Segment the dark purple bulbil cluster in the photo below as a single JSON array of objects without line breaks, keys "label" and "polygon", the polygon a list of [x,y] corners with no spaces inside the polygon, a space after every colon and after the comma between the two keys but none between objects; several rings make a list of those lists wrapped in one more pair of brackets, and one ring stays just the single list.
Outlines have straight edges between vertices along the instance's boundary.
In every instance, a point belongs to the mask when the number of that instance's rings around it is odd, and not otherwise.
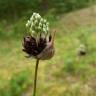
[{"label": "dark purple bulbil cluster", "polygon": [[[46,39],[40,37],[39,41],[38,42],[37,44],[36,41],[34,37],[30,36],[26,36],[24,39],[23,44],[23,51],[25,52],[30,56],[36,56],[41,53],[46,46],[47,41],[46,40]],[[49,41],[51,41],[51,35],[49,38]]]}]

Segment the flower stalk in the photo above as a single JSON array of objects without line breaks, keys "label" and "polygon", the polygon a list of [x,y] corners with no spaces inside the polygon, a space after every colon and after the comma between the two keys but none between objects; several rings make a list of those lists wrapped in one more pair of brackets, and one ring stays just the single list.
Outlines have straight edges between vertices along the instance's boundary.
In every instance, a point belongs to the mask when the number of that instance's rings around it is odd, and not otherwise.
[{"label": "flower stalk", "polygon": [[37,81],[38,69],[39,59],[37,59],[36,62],[35,72],[34,81],[34,87],[33,96],[36,96],[36,93]]}]

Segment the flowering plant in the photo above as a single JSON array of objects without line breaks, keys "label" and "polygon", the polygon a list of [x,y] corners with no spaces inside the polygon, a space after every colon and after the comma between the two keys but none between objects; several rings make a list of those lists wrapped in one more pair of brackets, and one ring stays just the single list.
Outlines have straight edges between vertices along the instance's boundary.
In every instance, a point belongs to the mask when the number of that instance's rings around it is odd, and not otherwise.
[{"label": "flowering plant", "polygon": [[23,51],[27,53],[29,56],[29,57],[32,56],[38,61],[36,61],[35,74],[34,85],[34,89],[33,96],[36,96],[36,86],[37,82],[36,84],[37,78],[37,72],[38,68],[39,60],[48,60],[52,58],[54,54],[55,50],[54,52],[54,34],[50,33],[49,28],[49,23],[44,19],[37,13],[33,13],[33,14],[30,19],[30,20],[27,21],[26,26],[28,30],[28,31],[30,34],[29,36],[25,36],[23,42]]}]

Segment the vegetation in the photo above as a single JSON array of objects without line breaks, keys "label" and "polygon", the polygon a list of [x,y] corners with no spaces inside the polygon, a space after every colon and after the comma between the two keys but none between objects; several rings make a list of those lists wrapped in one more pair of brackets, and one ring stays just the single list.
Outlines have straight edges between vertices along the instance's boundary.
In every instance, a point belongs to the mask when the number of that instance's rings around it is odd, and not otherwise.
[{"label": "vegetation", "polygon": [[[26,22],[28,18],[32,15],[33,11],[39,12],[44,15],[44,16],[50,23],[51,31],[56,30],[57,34],[56,32],[55,45],[56,51],[55,55],[52,60],[46,61],[41,61],[39,68],[37,92],[36,96],[44,96],[42,95],[51,96],[95,96],[96,94],[96,60],[96,26],[96,6],[92,6],[93,4],[96,0],[80,0],[79,3],[75,3],[79,0],[74,0],[70,1],[66,0],[50,0],[53,2],[49,2],[49,0],[33,0],[32,2],[29,0],[1,0],[0,3],[0,20],[1,18],[0,27],[0,80],[0,96],[32,96],[33,88],[34,73],[35,61],[33,58],[26,58],[26,54],[22,51],[22,39],[27,33],[26,27]],[[78,56],[78,52],[77,51],[80,44],[86,44],[88,49],[88,53],[84,56]],[[90,6],[88,5],[92,5],[91,7],[85,8],[82,7]],[[73,5],[75,5],[75,9],[74,9]],[[83,9],[78,10],[79,8]],[[71,11],[73,10],[77,10],[76,11]],[[69,12],[70,13],[65,13],[65,12]],[[66,3],[63,2],[68,2]],[[47,4],[48,6],[45,5]],[[64,6],[66,5],[67,7]],[[41,11],[42,8],[42,13]],[[62,16],[61,14],[62,11]]]},{"label": "vegetation", "polygon": [[24,1],[20,0],[13,0],[15,1],[11,0],[1,0],[0,3],[0,17],[5,18],[6,16],[7,20],[9,16],[10,17],[16,19],[19,17],[23,16],[24,15],[31,15],[33,11],[34,12],[38,12],[44,14],[50,10],[54,10],[53,14],[54,13],[55,13],[69,12],[70,11],[79,9],[90,5],[95,3],[95,0],[51,0],[51,2],[48,0],[22,0]]}]

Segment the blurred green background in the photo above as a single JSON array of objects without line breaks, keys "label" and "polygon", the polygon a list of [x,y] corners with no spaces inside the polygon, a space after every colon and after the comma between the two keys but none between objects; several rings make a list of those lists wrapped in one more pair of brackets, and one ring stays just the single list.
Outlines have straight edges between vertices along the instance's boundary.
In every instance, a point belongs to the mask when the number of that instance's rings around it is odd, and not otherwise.
[{"label": "blurred green background", "polygon": [[[55,45],[56,52],[54,57],[51,60],[47,61],[40,61],[39,68],[38,77],[37,92],[37,96],[96,96],[96,0],[42,0],[0,0],[0,96],[32,96],[33,88],[34,73],[35,65],[35,60],[32,58],[25,58],[26,54],[22,51],[22,41],[24,36],[27,35],[27,31],[25,26],[28,19],[29,19],[33,12],[38,12],[45,18],[50,22],[50,31],[56,30]],[[78,47],[79,49],[80,44],[87,44],[88,51],[86,55],[82,57],[78,56],[77,51]]]}]

